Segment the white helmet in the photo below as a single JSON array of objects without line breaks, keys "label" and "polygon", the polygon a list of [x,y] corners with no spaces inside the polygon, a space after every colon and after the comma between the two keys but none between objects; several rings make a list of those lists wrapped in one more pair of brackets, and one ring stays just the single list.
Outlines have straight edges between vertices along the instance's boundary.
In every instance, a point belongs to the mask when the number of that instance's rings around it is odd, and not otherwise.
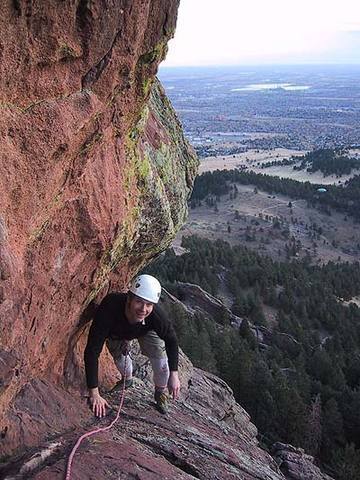
[{"label": "white helmet", "polygon": [[131,292],[137,296],[154,304],[158,303],[160,297],[161,291],[161,286],[158,280],[154,277],[146,274],[142,274],[142,275],[135,277],[131,283],[129,290]]}]

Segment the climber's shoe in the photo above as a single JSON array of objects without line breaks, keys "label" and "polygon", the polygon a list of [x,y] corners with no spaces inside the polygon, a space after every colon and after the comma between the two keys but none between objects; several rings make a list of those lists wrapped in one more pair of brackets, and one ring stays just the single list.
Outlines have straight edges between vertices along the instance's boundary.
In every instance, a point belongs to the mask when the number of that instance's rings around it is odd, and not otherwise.
[{"label": "climber's shoe", "polygon": [[155,390],[155,394],[154,396],[157,410],[162,414],[167,414],[168,410],[168,397],[166,393],[164,391],[160,390]]}]

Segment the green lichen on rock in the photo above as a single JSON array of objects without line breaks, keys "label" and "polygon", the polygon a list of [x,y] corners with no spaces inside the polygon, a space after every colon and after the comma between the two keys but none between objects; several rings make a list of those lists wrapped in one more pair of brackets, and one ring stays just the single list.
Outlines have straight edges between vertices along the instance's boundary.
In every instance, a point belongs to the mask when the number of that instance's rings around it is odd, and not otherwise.
[{"label": "green lichen on rock", "polygon": [[138,208],[134,208],[129,214],[125,222],[120,227],[111,245],[106,249],[101,258],[99,264],[93,283],[92,288],[84,304],[87,305],[92,301],[107,282],[110,274],[113,270],[123,259],[127,259],[132,253],[132,249],[136,239],[136,232],[135,228],[139,214]]},{"label": "green lichen on rock", "polygon": [[57,55],[60,60],[65,61],[74,59],[80,56],[82,52],[77,52],[74,48],[69,45],[69,44],[65,42],[60,44],[58,50]]},{"label": "green lichen on rock", "polygon": [[139,158],[138,165],[138,169],[139,179],[143,180],[145,183],[146,181],[150,175],[151,171],[151,166],[149,157],[146,155],[144,155],[143,158]]},{"label": "green lichen on rock", "polygon": [[46,219],[46,220],[42,222],[42,224],[31,232],[29,237],[30,243],[41,240],[50,222],[49,218]]},{"label": "green lichen on rock", "polygon": [[156,44],[154,48],[140,56],[137,63],[136,70],[136,78],[142,79],[141,84],[141,93],[144,98],[148,98],[150,92],[154,81],[154,66],[157,66],[166,56],[168,49],[167,42],[169,38],[165,38]]},{"label": "green lichen on rock", "polygon": [[143,94],[146,98],[147,97],[151,88],[153,83],[153,79],[151,78],[147,78],[149,79],[144,79],[142,83],[142,88]]},{"label": "green lichen on rock", "polygon": [[124,147],[127,160],[127,166],[123,173],[124,193],[129,210],[111,245],[103,254],[93,282],[92,289],[86,303],[92,300],[106,283],[111,272],[115,267],[130,258],[134,259],[139,269],[168,247],[185,221],[187,213],[187,203],[197,171],[198,160],[193,150],[184,137],[181,126],[172,107],[158,81],[154,80],[147,104],[143,108],[124,139]]},{"label": "green lichen on rock", "polygon": [[[186,219],[187,211],[187,202],[198,167],[198,159],[183,134],[181,125],[159,82],[155,80],[153,84],[146,111],[142,115],[131,135],[134,143],[132,152],[138,187],[141,194],[141,203],[140,228],[142,233],[135,247],[146,251],[150,254],[157,254],[168,246]],[[156,138],[152,138],[155,132]],[[154,247],[149,249],[153,243]]]},{"label": "green lichen on rock", "polygon": [[149,101],[149,107],[152,114],[153,121],[161,128],[162,133],[159,146],[158,144],[155,149],[149,140],[145,143],[145,147],[160,178],[164,186],[169,202],[172,217],[175,225],[182,224],[185,220],[187,212],[187,203],[197,171],[199,162],[192,148],[184,137],[181,124],[178,119],[169,100],[166,96],[159,82],[155,82],[152,91]]},{"label": "green lichen on rock", "polygon": [[151,64],[155,62],[158,64],[159,63],[165,58],[168,48],[167,43],[167,39],[163,39],[151,50],[140,56],[138,63],[139,64],[144,65]]}]

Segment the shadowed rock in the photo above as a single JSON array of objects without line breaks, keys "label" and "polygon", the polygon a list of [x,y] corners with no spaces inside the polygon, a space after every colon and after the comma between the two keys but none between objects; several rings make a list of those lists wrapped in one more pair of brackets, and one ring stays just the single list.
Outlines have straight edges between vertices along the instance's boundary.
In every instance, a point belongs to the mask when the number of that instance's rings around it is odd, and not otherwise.
[{"label": "shadowed rock", "polygon": [[294,447],[290,445],[278,442],[273,445],[273,455],[282,472],[283,472],[287,479],[292,480],[301,480],[305,479],[318,480],[331,480],[333,478],[320,471],[319,467],[314,464],[314,458],[310,455],[306,454],[303,449]]}]

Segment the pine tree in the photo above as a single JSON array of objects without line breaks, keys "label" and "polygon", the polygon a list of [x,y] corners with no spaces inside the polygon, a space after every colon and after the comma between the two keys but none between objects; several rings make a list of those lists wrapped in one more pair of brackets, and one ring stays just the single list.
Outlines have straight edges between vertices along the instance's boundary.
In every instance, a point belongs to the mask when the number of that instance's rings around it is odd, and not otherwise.
[{"label": "pine tree", "polygon": [[334,477],[338,480],[359,480],[360,476],[360,451],[355,448],[354,444],[347,444],[344,448],[338,449],[334,451],[331,459],[330,466],[334,473],[333,472]]},{"label": "pine tree", "polygon": [[308,453],[316,457],[319,451],[321,445],[322,433],[322,427],[321,422],[322,412],[321,399],[320,394],[317,394],[313,400],[308,410],[306,422],[306,429],[304,442],[304,446]]}]

